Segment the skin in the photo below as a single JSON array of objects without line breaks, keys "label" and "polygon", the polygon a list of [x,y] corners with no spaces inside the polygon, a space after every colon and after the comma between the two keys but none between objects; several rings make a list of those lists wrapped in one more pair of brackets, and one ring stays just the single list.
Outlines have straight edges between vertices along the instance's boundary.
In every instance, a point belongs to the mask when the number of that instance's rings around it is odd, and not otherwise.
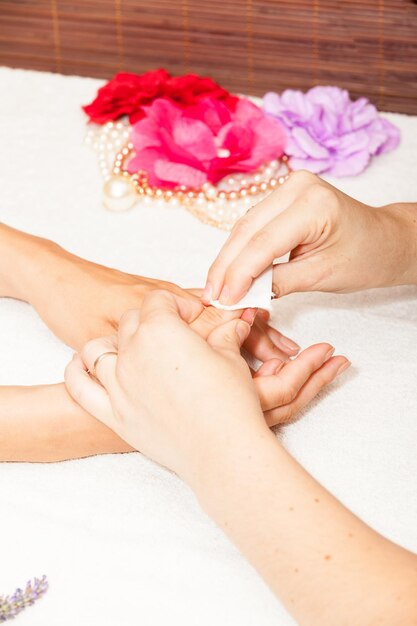
[{"label": "skin", "polygon": [[[87,261],[71,254],[52,242],[26,234],[0,224],[0,295],[19,299],[30,303],[56,336],[76,350],[91,338],[115,332],[121,315],[127,310],[140,307],[146,294],[160,287],[198,303],[198,294],[193,289],[188,292],[173,284],[128,274]],[[90,416],[69,397],[63,385],[29,387],[0,387],[0,460],[17,461],[57,461],[103,453],[131,451],[131,447],[102,424]],[[264,363],[255,375],[255,382],[268,423],[272,425],[288,421],[349,364],[346,358],[329,354],[333,347],[328,344],[317,344],[302,352],[294,362],[287,363],[288,359],[298,354],[299,346],[270,326],[264,312],[255,319],[256,310],[224,313],[208,306],[193,322],[193,328],[204,338],[221,322],[242,315],[251,325],[252,330],[245,343],[245,349]],[[284,368],[283,373],[291,382],[289,394],[275,373],[279,368]]]},{"label": "skin", "polygon": [[309,172],[299,171],[291,174],[289,180],[237,222],[228,240],[210,268],[202,302],[207,302],[212,298],[219,298],[222,304],[233,304],[243,297],[254,279],[278,258],[289,253],[289,261],[274,265],[273,289],[278,298],[293,292],[310,291],[322,291],[343,293],[376,287],[387,287],[406,284],[417,284],[417,204],[395,204],[374,208],[355,200]]},{"label": "skin", "polygon": [[[267,427],[251,373],[239,350],[251,329],[243,320],[230,320],[218,326],[204,339],[190,327],[201,305],[166,292],[156,291],[146,297],[140,312],[130,311],[122,318],[117,335],[89,342],[67,367],[65,377],[67,386],[73,398],[135,448],[178,474],[193,490],[201,505],[253,565],[301,626],[334,626],[335,620],[342,626],[417,625],[417,557],[381,536],[356,517],[309,475],[285,450]],[[97,365],[94,378],[89,374],[98,356],[117,350],[118,354],[107,354]],[[156,377],[164,381],[163,392],[153,384]]]}]

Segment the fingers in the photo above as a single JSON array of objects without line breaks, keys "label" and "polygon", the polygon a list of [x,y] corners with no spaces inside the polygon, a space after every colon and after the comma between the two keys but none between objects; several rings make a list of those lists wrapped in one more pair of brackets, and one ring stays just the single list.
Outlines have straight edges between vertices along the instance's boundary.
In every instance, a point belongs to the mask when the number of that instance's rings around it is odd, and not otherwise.
[{"label": "fingers", "polygon": [[272,376],[278,373],[278,372],[284,364],[284,361],[280,359],[275,358],[264,362],[257,371],[252,374],[254,378],[261,376]]},{"label": "fingers", "polygon": [[[206,285],[202,298],[206,305],[212,299],[218,299],[223,286],[227,268],[233,261],[245,248],[258,231],[266,227],[269,223],[294,202],[301,189],[305,188],[307,184],[311,184],[313,176],[306,172],[298,172],[291,175],[286,183],[249,210],[235,225],[228,239],[209,270]],[[266,263],[264,269],[271,263]],[[286,249],[283,254],[290,250]]]},{"label": "fingers", "polygon": [[130,341],[133,336],[137,331],[139,327],[140,321],[140,309],[131,309],[124,313],[120,320],[119,324],[118,337],[118,341],[119,349],[121,349]]},{"label": "fingers", "polygon": [[191,328],[199,334],[205,340],[216,327],[234,319],[238,319],[242,315],[242,310],[234,311],[224,311],[211,306],[204,308],[197,318],[190,324]]},{"label": "fingers", "polygon": [[283,349],[279,343],[280,335],[276,330],[278,338],[274,337],[274,341],[268,333],[267,329],[257,323],[255,323],[244,345],[245,349],[253,356],[260,361],[264,362],[274,358],[282,361],[286,361],[290,355],[294,356],[298,350],[289,351],[288,348]]},{"label": "fingers", "polygon": [[140,316],[141,324],[157,318],[163,318],[166,322],[180,319],[189,324],[195,320],[200,315],[204,308],[201,302],[192,298],[187,299],[167,291],[155,290],[145,297],[141,310]]},{"label": "fingers", "polygon": [[117,344],[114,337],[109,337],[90,340],[81,351],[80,356],[87,370],[107,389],[111,390],[116,380],[115,374],[117,358]]},{"label": "fingers", "polygon": [[343,356],[337,356],[331,358],[315,371],[312,375],[302,387],[294,399],[289,404],[277,407],[264,413],[268,426],[270,427],[281,424],[288,423],[297,413],[311,402],[323,388],[329,384],[339,375],[350,366],[350,362]]},{"label": "fingers", "polygon": [[[319,289],[321,277],[325,274],[330,272],[322,255],[319,257],[303,257],[292,259],[284,263],[275,264],[273,268],[273,281],[272,290],[277,298],[296,292],[313,291]],[[333,261],[332,265],[335,265]]]},{"label": "fingers", "polygon": [[74,355],[72,361],[67,365],[64,376],[67,389],[73,399],[85,409],[90,414],[98,419],[111,428],[114,420],[113,413],[109,397],[105,389],[95,380],[91,378],[80,355]]},{"label": "fingers", "polygon": [[240,319],[236,319],[225,323],[212,330],[207,339],[207,343],[213,348],[223,352],[231,352],[235,355],[240,355],[240,349],[250,332],[250,327],[248,323]]},{"label": "fingers", "polygon": [[263,321],[257,318],[256,323],[261,329],[280,350],[288,356],[294,357],[300,350],[300,346],[295,342],[291,339],[284,335],[276,329]]},{"label": "fingers", "polygon": [[273,264],[274,260],[289,252],[307,238],[309,224],[306,215],[306,208],[304,205],[301,211],[299,207],[291,207],[255,233],[239,254],[233,260],[226,269],[223,288],[219,299],[222,304],[232,304],[238,301],[245,295],[252,283],[254,278],[258,277],[266,268]]},{"label": "fingers", "polygon": [[325,343],[312,346],[303,351],[297,358],[284,364],[276,376],[266,376],[256,377],[254,380],[263,410],[266,411],[291,403],[296,397],[303,386],[316,370],[327,360],[332,356],[334,349],[328,344]]}]

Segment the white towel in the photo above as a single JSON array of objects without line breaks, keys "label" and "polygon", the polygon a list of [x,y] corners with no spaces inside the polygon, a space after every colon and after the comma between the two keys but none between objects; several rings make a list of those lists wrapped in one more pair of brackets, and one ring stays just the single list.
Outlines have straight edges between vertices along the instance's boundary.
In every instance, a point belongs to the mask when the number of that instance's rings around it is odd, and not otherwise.
[{"label": "white towel", "polygon": [[[7,592],[35,575],[48,574],[51,590],[36,605],[27,609],[15,622],[21,626],[136,626],[290,626],[294,623],[263,582],[200,509],[191,493],[175,476],[136,454],[100,457],[51,465],[0,464],[0,534],[1,540],[0,593]],[[354,367],[306,410],[303,418],[283,431],[284,444],[314,476],[371,526],[408,548],[417,550],[416,360],[417,344],[417,289],[410,287],[347,295],[297,294],[273,302],[272,323],[304,346],[326,340],[351,359]],[[15,227],[52,238],[79,255],[129,271],[179,282],[188,287],[203,286],[207,267],[220,247],[224,234],[199,222],[183,210],[141,206],[122,214],[112,214],[101,207],[101,182],[94,154],[83,143],[86,120],[79,107],[92,99],[100,81],[15,70],[0,69],[0,206],[1,220]],[[52,383],[63,379],[63,369],[72,352],[53,337],[29,306],[9,299],[0,301],[0,384]],[[375,159],[364,175],[335,181],[346,192],[370,204],[417,200],[415,161],[417,150],[417,117],[386,115],[402,129],[402,145],[397,151]]]}]

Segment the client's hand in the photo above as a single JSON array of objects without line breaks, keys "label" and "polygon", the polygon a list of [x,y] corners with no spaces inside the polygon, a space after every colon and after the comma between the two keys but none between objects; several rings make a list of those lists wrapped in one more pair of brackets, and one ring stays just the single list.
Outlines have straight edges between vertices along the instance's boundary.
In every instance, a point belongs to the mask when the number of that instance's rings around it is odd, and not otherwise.
[{"label": "client's hand", "polygon": [[[119,319],[126,310],[140,307],[145,294],[155,289],[163,289],[184,297],[197,298],[201,292],[194,290],[184,290],[172,283],[129,274],[88,261],[72,254],[50,241],[29,235],[0,224],[0,254],[4,260],[0,270],[0,294],[25,300],[32,304],[47,325],[61,340],[75,348],[79,348],[87,341],[95,337],[110,334],[117,330]],[[272,358],[285,359],[298,353],[298,346],[271,327],[263,319],[258,319],[255,323],[245,348],[254,356],[262,362]],[[207,312],[207,323],[210,328],[222,321],[222,316]]]}]

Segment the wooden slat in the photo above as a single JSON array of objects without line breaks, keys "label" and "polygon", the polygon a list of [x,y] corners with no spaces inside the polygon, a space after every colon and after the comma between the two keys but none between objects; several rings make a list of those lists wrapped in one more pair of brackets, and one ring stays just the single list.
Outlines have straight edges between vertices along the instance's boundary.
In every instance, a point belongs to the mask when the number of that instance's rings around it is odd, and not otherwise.
[{"label": "wooden slat", "polygon": [[417,114],[417,4],[410,0],[235,0],[90,0],[0,0],[0,64],[35,69],[108,78],[121,69],[139,72],[162,66],[176,74],[191,71],[211,76],[233,91],[260,95],[271,88],[280,91],[286,88],[306,89],[317,84],[337,84],[350,90],[354,96],[366,95],[381,108]]}]

